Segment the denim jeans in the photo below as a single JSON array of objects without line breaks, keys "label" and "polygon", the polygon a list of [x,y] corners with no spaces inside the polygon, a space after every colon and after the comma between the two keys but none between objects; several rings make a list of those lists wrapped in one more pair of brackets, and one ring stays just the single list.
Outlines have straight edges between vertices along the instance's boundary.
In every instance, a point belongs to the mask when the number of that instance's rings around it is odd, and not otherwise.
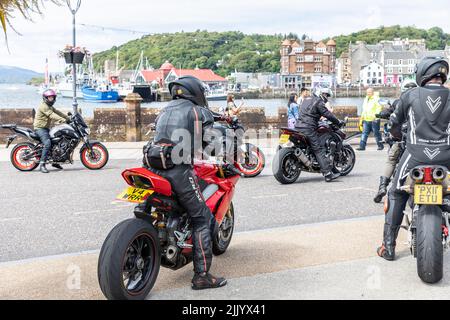
[{"label": "denim jeans", "polygon": [[44,146],[41,156],[40,161],[41,164],[45,163],[47,160],[49,151],[51,150],[51,145],[52,145],[49,133],[49,129],[39,129],[35,131],[36,133],[39,137],[41,141]]},{"label": "denim jeans", "polygon": [[381,147],[383,146],[382,141],[382,139],[380,131],[380,120],[376,120],[374,121],[363,121],[363,130],[361,138],[360,146],[363,150],[366,147],[367,141],[370,133],[373,132],[378,146]]}]

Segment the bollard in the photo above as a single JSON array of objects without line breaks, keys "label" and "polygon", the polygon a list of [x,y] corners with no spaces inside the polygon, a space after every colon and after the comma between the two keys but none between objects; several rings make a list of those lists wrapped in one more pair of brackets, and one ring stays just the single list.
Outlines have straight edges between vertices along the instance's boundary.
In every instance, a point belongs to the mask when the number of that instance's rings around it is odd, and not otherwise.
[{"label": "bollard", "polygon": [[143,100],[139,94],[135,93],[129,93],[124,100],[126,107],[126,136],[127,142],[132,142],[141,141],[141,103]]}]

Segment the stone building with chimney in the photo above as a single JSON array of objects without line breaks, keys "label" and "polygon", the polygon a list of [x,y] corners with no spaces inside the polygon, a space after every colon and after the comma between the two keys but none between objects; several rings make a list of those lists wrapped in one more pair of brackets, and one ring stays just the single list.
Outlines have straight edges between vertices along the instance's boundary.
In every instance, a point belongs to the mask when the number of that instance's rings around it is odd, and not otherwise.
[{"label": "stone building with chimney", "polygon": [[281,48],[281,67],[282,87],[288,89],[297,90],[303,87],[311,88],[313,76],[330,75],[334,77],[335,73],[336,59],[336,44],[334,40],[330,39],[326,44],[322,41],[316,42],[310,39],[300,40],[293,40],[287,39],[283,41]]}]

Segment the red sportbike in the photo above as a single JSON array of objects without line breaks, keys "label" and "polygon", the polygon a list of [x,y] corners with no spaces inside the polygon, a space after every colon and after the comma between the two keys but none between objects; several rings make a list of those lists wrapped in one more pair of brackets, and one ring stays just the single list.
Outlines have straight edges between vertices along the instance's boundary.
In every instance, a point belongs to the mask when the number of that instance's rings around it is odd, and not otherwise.
[{"label": "red sportbike", "polygon": [[[144,168],[126,169],[122,174],[129,187],[116,198],[124,201],[138,203],[146,203],[146,210],[134,210],[135,218],[125,220],[113,228],[104,242],[100,253],[98,265],[98,277],[100,286],[103,293],[108,299],[145,299],[153,287],[156,280],[161,266],[176,270],[186,265],[192,261],[192,229],[189,216],[179,204],[168,180]],[[233,165],[201,162],[195,165],[194,169],[199,179],[201,189],[207,205],[210,209],[219,225],[219,230],[213,240],[213,254],[218,255],[224,254],[230,244],[234,228],[234,212],[232,200],[235,190],[235,186],[242,174]]]}]

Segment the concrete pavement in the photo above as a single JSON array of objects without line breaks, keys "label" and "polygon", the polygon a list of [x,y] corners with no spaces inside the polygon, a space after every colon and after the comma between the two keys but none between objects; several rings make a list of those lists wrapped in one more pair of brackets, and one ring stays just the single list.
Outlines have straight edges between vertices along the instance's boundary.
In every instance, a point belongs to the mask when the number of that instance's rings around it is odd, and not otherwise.
[{"label": "concrete pavement", "polygon": [[[161,269],[158,279],[148,299],[205,299],[209,300],[270,299],[450,299],[450,257],[448,252],[445,257],[445,275],[443,281],[435,285],[427,285],[421,282],[416,273],[416,264],[405,244],[406,231],[400,233],[398,249],[398,261],[388,262],[376,257],[375,250],[381,239],[383,216],[374,217],[245,232],[235,234],[231,245],[225,254],[214,259],[212,272],[227,277],[229,283],[225,288],[197,292],[190,289],[190,280],[192,276],[191,265],[177,271]],[[0,264],[0,297],[7,299],[104,299],[98,286],[96,273],[98,253],[94,252],[74,255],[5,263]]]},{"label": "concrete pavement", "polygon": [[[375,249],[381,240],[383,219],[381,206],[372,202],[387,153],[379,152],[373,144],[364,152],[357,152],[357,161],[354,172],[327,185],[319,175],[302,173],[297,183],[282,186],[273,178],[270,164],[275,148],[265,145],[267,167],[259,177],[239,181],[234,200],[236,215],[236,233],[227,253],[214,259],[212,272],[229,278],[229,285],[222,289],[199,292],[192,291],[189,286],[192,273],[191,265],[175,272],[163,268],[149,299],[441,299],[450,299],[450,282],[449,253],[445,257],[445,274],[442,282],[432,286],[421,283],[416,273],[416,263],[404,244],[406,232],[401,231],[399,243],[399,261],[387,262],[375,256]],[[38,172],[24,173],[16,171],[8,161],[9,151],[0,146],[0,158],[7,159],[0,164],[0,299],[103,299],[97,281],[97,265],[98,251],[109,231],[119,222],[132,216],[132,205],[115,201],[115,197],[125,186],[120,174],[124,168],[140,166],[143,142],[107,144],[112,156],[109,164],[102,170],[93,172],[85,169],[78,160],[63,171],[43,175]]]}]

